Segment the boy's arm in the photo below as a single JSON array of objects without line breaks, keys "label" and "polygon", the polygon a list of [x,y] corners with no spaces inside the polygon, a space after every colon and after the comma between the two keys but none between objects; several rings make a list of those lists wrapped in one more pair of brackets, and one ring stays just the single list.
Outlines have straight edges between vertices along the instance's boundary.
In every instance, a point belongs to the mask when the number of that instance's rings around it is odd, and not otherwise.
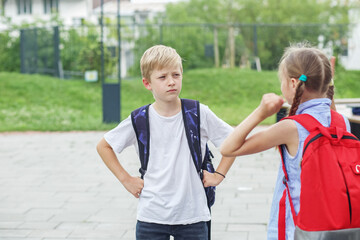
[{"label": "boy's arm", "polygon": [[203,171],[203,176],[204,174],[203,181],[204,187],[215,186],[219,185],[224,179],[228,171],[232,165],[235,159],[235,157],[224,157],[224,155],[221,159],[220,163],[217,168],[215,173],[210,173],[207,171]]},{"label": "boy's arm", "polygon": [[144,181],[140,178],[138,177],[134,177],[130,176],[128,172],[122,167],[115,153],[112,148],[103,137],[99,142],[97,146],[97,150],[100,156],[104,162],[105,164],[122,184],[127,190],[129,192],[135,197],[138,198],[144,185]]}]

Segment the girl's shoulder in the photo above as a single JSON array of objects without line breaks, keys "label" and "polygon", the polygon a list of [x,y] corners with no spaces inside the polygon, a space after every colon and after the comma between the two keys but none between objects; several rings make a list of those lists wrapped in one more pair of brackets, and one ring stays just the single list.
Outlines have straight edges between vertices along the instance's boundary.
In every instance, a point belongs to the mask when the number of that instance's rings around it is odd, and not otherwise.
[{"label": "girl's shoulder", "polygon": [[289,147],[293,147],[298,146],[299,139],[297,127],[295,121],[294,121],[290,119],[287,119],[280,121],[268,128],[266,134],[270,136],[266,137],[265,135],[265,138],[269,138],[270,141],[273,141],[274,146],[282,145],[286,145]]}]

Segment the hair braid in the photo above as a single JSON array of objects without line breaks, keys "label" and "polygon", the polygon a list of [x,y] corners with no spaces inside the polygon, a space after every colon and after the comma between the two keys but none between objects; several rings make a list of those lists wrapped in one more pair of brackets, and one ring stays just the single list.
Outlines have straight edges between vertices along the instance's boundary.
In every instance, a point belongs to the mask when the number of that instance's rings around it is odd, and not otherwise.
[{"label": "hair braid", "polygon": [[296,92],[289,112],[289,116],[295,115],[299,105],[300,105],[302,95],[304,91],[304,82],[300,81],[296,89]]},{"label": "hair braid", "polygon": [[332,85],[328,87],[327,94],[327,99],[328,97],[331,101],[333,99],[334,93],[334,85]]},{"label": "hair braid", "polygon": [[325,93],[328,98],[332,99],[334,94],[334,87],[328,85],[331,85],[332,71],[330,62],[324,53],[317,49],[312,47],[305,43],[301,43],[297,45],[293,45],[286,49],[284,54],[281,59],[279,67],[279,76],[282,81],[288,81],[293,78],[298,79],[303,73],[307,78],[306,82],[301,81],[297,84],[295,94],[293,98],[292,105],[289,112],[289,116],[295,115],[301,102],[304,92],[308,93],[308,92],[312,93],[317,97],[323,97]]}]

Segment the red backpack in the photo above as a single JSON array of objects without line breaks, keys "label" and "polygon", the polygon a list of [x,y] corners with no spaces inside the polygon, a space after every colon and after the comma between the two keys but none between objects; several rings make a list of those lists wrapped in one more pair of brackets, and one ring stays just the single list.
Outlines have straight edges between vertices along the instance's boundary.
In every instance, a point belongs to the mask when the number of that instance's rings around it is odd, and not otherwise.
[{"label": "red backpack", "polygon": [[280,202],[278,229],[279,240],[285,240],[285,230],[286,194],[288,194],[291,209],[295,226],[295,240],[339,240],[360,240],[360,141],[352,134],[346,131],[346,126],[343,117],[335,111],[331,111],[331,124],[329,128],[325,127],[314,118],[307,114],[303,114],[291,116],[283,119],[292,119],[296,121],[311,133],[305,140],[303,151],[303,157],[301,161],[301,179],[300,210],[296,216],[289,190],[288,181],[289,181],[285,166],[283,155],[281,151],[284,175],[284,183],[286,187]]}]

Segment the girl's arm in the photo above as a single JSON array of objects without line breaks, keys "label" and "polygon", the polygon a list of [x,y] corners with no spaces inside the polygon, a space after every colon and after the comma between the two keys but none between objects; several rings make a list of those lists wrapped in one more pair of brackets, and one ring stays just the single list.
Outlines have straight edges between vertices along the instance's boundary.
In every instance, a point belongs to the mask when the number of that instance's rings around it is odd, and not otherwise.
[{"label": "girl's arm", "polygon": [[268,117],[271,116],[279,111],[284,101],[281,97],[272,93],[264,95],[260,104],[243,122],[238,125],[230,135],[226,138],[221,147],[221,154],[224,156],[238,156],[260,152],[282,144],[286,144],[290,153],[296,153],[298,142],[298,138],[296,126],[294,122],[290,120],[281,121],[273,125],[265,130],[248,137],[249,133],[261,122]]}]

